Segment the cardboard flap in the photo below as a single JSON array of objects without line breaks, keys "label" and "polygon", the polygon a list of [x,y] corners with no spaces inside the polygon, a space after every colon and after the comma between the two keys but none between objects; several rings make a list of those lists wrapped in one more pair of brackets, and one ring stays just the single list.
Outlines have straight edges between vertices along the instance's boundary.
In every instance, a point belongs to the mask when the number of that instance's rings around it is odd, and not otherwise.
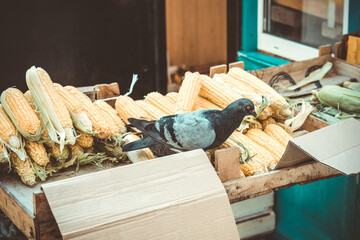
[{"label": "cardboard flap", "polygon": [[290,141],[284,154],[280,160],[276,168],[278,169],[293,166],[313,159],[329,166],[347,175],[356,174],[360,172],[360,122],[352,118],[318,130],[294,139]]},{"label": "cardboard flap", "polygon": [[42,185],[45,194],[62,235],[64,239],[203,239],[239,239],[235,222],[227,195],[221,182],[203,150],[194,150],[147,161],[88,174]]}]

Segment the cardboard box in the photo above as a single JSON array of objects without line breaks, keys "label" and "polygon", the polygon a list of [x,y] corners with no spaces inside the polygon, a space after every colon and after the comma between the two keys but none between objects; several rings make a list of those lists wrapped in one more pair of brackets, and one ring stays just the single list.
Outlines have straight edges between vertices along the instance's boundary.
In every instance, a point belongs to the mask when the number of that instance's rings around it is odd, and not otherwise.
[{"label": "cardboard box", "polygon": [[225,190],[203,150],[196,150],[159,158],[153,160],[88,174],[41,185],[62,235],[63,239],[202,239],[239,239],[236,225]]}]

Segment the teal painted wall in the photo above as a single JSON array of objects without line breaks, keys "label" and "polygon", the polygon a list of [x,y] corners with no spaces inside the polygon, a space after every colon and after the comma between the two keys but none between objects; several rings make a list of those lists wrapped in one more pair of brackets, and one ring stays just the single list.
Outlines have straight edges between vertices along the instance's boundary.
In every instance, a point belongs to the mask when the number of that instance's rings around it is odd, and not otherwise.
[{"label": "teal painted wall", "polygon": [[359,207],[360,207],[359,195],[360,191],[358,181],[359,176],[343,176],[335,178],[321,181],[301,186],[300,185],[285,189],[279,190],[276,194],[276,213],[277,223],[275,236],[279,239],[316,239],[347,240],[360,239],[359,231],[360,227],[359,223],[360,217]]}]

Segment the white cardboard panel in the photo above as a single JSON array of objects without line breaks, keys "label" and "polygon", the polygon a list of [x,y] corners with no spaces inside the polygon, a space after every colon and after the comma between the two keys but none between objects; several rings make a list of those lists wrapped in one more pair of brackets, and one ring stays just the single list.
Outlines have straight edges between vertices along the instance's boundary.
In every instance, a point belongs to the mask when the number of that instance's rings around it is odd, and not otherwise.
[{"label": "white cardboard panel", "polygon": [[277,169],[293,166],[310,160],[310,157],[315,160],[325,164],[348,175],[355,174],[360,172],[360,122],[352,118],[318,130],[299,137],[292,140],[288,145],[284,155],[279,162]]},{"label": "white cardboard panel", "polygon": [[56,182],[45,184],[42,187],[64,239],[217,239],[239,239],[238,233],[227,195],[222,184],[203,150],[195,150],[126,166],[110,169]]}]

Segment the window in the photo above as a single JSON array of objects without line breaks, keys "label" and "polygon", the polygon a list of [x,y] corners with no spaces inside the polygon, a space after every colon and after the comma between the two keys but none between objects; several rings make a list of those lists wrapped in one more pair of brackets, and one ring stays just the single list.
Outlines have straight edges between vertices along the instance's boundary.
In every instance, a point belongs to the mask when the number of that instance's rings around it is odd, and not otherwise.
[{"label": "window", "polygon": [[333,44],[341,40],[342,35],[347,33],[348,27],[348,12],[349,0],[258,0],[258,49],[262,50],[297,61],[313,58],[318,56],[318,52],[317,48],[321,45],[328,44]]}]

